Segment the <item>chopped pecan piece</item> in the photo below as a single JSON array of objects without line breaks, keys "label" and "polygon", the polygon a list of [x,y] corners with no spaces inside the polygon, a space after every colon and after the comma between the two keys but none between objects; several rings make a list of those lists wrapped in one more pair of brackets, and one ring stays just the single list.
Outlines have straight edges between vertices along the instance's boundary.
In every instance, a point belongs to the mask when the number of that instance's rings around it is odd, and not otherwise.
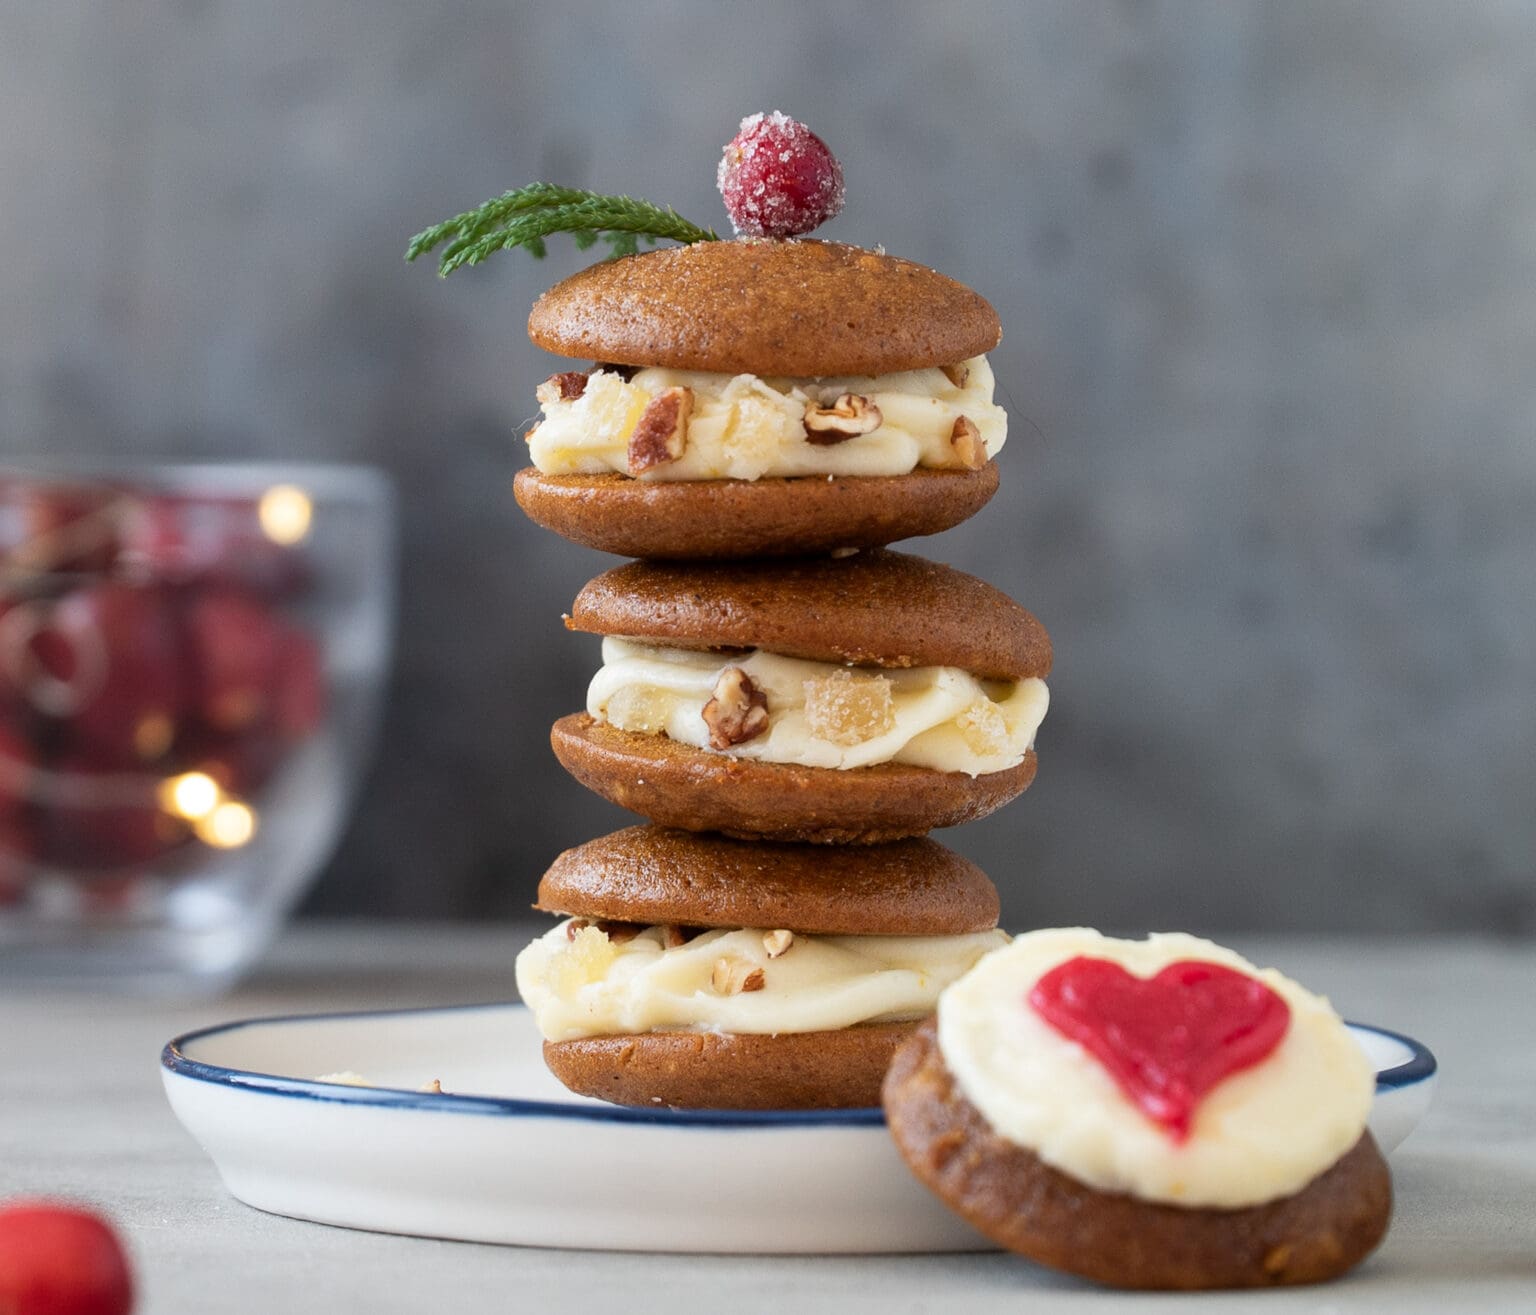
[{"label": "chopped pecan piece", "polygon": [[789,951],[794,942],[794,934],[786,929],[774,929],[764,933],[763,938],[764,948],[770,959],[776,959]]},{"label": "chopped pecan piece", "polygon": [[968,366],[963,362],[940,367],[941,371],[954,387],[963,389],[968,382],[970,371]]},{"label": "chopped pecan piece", "polygon": [[686,944],[696,937],[699,933],[698,929],[671,924],[667,924],[662,928],[664,948],[669,949],[678,948]]},{"label": "chopped pecan piece", "polygon": [[988,453],[977,426],[963,414],[955,420],[951,436],[951,443],[962,464],[968,469],[977,470],[985,466],[988,460]]},{"label": "chopped pecan piece", "polygon": [[713,689],[712,696],[702,709],[702,718],[708,728],[711,748],[722,750],[745,742],[764,732],[768,725],[767,699],[741,667],[729,667],[721,673]]},{"label": "chopped pecan piece", "polygon": [[556,372],[536,388],[536,398],[542,406],[548,406],[559,401],[572,401],[580,398],[585,392],[588,376],[585,372]]},{"label": "chopped pecan piece", "polygon": [[442,1094],[443,1090],[440,1079],[434,1078],[427,1083],[422,1085],[418,1090],[422,1093],[429,1094]]},{"label": "chopped pecan piece", "polygon": [[692,389],[680,386],[667,388],[647,404],[629,439],[627,458],[628,470],[631,475],[638,475],[649,469],[677,460],[685,451],[687,426],[693,405]]},{"label": "chopped pecan piece", "polygon": [[744,959],[724,955],[715,962],[712,973],[711,984],[717,993],[729,995],[758,991],[765,988],[765,971]]},{"label": "chopped pecan piece", "polygon": [[811,405],[806,408],[804,422],[807,441],[814,445],[831,446],[873,431],[881,425],[883,418],[879,407],[865,397],[845,392],[829,407]]}]

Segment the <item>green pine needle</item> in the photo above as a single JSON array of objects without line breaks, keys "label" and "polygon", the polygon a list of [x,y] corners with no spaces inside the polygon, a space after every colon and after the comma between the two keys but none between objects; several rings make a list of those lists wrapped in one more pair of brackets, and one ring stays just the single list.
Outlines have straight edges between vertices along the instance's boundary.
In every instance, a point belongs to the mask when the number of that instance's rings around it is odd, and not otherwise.
[{"label": "green pine needle", "polygon": [[439,274],[445,276],[461,266],[478,264],[498,250],[522,247],[537,259],[545,256],[545,237],[559,232],[571,233],[578,249],[586,250],[600,240],[610,244],[610,258],[637,253],[640,237],[653,245],[660,237],[683,243],[719,240],[716,233],[683,220],[674,210],[624,196],[607,195],[538,182],[504,194],[430,228],[412,238],[405,256],[408,262],[439,247]]}]

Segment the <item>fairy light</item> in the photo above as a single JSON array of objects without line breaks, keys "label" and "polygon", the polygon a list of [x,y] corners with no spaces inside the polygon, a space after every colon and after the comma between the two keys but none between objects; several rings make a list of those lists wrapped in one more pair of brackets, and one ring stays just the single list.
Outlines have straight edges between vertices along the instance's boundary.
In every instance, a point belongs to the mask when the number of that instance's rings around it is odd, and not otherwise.
[{"label": "fairy light", "polygon": [[249,806],[236,800],[224,800],[204,816],[194,820],[194,829],[199,839],[211,846],[223,849],[235,849],[247,844],[255,835],[257,823],[256,814]]},{"label": "fairy light", "polygon": [[304,539],[310,530],[313,516],[313,502],[305,491],[293,485],[274,485],[260,496],[257,507],[258,520],[264,533],[275,543],[282,546],[292,546]]},{"label": "fairy light", "polygon": [[220,805],[222,792],[217,782],[204,772],[190,771],[164,780],[159,787],[159,800],[164,811],[188,820],[195,820],[207,817]]}]

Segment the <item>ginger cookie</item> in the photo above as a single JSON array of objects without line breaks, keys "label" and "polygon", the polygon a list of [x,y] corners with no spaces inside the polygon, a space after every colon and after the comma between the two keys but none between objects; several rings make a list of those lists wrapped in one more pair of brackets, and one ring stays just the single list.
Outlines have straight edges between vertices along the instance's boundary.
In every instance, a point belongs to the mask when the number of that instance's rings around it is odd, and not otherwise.
[{"label": "ginger cookie", "polygon": [[544,1055],[553,1073],[574,1090],[624,1104],[730,1108],[830,1108],[878,1104],[881,1081],[894,1051],[932,1009],[940,990],[1008,939],[996,929],[996,889],[974,865],[929,840],[832,850],[802,845],[761,846],[650,827],[632,827],[560,855],[539,886],[539,908],[568,916],[517,957],[517,984],[545,1039]]},{"label": "ginger cookie", "polygon": [[586,712],[557,721],[550,738],[561,763],[594,792],[671,827],[781,840],[866,843],[908,836],[984,816],[1026,789],[1035,772],[1034,737],[1048,705],[1049,639],[1036,619],[997,590],[959,571],[898,553],[876,550],[843,558],[719,564],[632,563],[590,581],[574,603],[568,626],[604,635],[603,665],[589,686]]},{"label": "ginger cookie", "polygon": [[1084,929],[1061,929],[1024,934],[942,993],[937,1014],[897,1054],[885,1084],[884,1102],[893,1139],[916,1176],[993,1241],[1042,1263],[1116,1287],[1159,1289],[1245,1288],[1316,1282],[1338,1276],[1360,1262],[1382,1239],[1392,1210],[1389,1172],[1365,1125],[1375,1085],[1371,1066],[1328,1003],[1271,970],[1261,972],[1230,951],[1181,933],[1121,942]]},{"label": "ginger cookie", "polygon": [[743,238],[661,250],[589,267],[544,293],[530,314],[529,336],[545,350],[599,364],[555,373],[537,390],[542,416],[526,435],[532,464],[515,482],[518,503],[536,523],[590,547],[646,558],[709,559],[812,554],[842,548],[870,547],[951,528],[981,508],[998,487],[994,458],[1006,439],[1007,416],[993,399],[993,376],[985,355],[1001,338],[996,314],[981,296],[922,265],[839,243]]}]

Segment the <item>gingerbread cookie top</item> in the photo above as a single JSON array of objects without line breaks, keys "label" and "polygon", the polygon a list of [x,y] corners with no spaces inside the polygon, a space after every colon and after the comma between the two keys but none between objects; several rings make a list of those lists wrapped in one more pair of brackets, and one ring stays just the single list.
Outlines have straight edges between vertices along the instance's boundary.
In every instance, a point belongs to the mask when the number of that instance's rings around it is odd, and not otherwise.
[{"label": "gingerbread cookie top", "polygon": [[1110,939],[1084,928],[1029,932],[945,991],[938,1009],[939,1048],[960,1089],[998,1134],[1090,1187],[1181,1206],[1234,1209],[1292,1195],[1339,1160],[1362,1136],[1375,1088],[1371,1064],[1327,1002],[1272,970],[1260,970],[1230,950],[1185,934],[1155,935],[1141,942]]},{"label": "gingerbread cookie top", "polygon": [[568,623],[571,629],[623,636],[678,648],[742,647],[816,661],[900,668],[927,666],[956,667],[983,679],[1018,680],[1048,675],[1051,665],[1051,644],[1044,628],[1028,611],[985,582],[949,567],[891,551],[872,550],[837,559],[744,562],[703,567],[690,564],[636,562],[608,571],[588,583],[575,600]]},{"label": "gingerbread cookie top", "polygon": [[527,329],[534,344],[559,355],[620,364],[763,376],[872,376],[957,363],[990,351],[1002,338],[996,311],[978,293],[920,264],[852,246],[814,240],[740,239],[665,249],[588,267],[546,291],[534,305]]},{"label": "gingerbread cookie top", "polygon": [[932,840],[915,838],[883,845],[848,847],[783,844],[768,846],[652,826],[636,825],[561,853],[539,883],[538,907],[544,911],[631,923],[715,927],[767,927],[814,934],[925,936],[965,934],[994,928],[999,910],[997,890],[977,866]]},{"label": "gingerbread cookie top", "polygon": [[[529,316],[529,334],[535,344],[557,354],[626,366],[647,366],[720,374],[788,377],[875,376],[960,364],[995,347],[1002,336],[997,314],[980,295],[924,266],[854,246],[802,238],[841,210],[844,197],[843,169],[824,142],[804,125],[777,111],[747,116],[722,154],[716,179],[738,238],[731,242],[653,202],[541,182],[505,193],[418,233],[407,248],[407,260],[438,250],[440,273],[479,263],[498,251],[520,247],[541,258],[550,235],[569,232],[582,249],[605,241],[617,259],[585,269],[544,293]],[[639,254],[640,240],[671,240],[685,245]]]}]

